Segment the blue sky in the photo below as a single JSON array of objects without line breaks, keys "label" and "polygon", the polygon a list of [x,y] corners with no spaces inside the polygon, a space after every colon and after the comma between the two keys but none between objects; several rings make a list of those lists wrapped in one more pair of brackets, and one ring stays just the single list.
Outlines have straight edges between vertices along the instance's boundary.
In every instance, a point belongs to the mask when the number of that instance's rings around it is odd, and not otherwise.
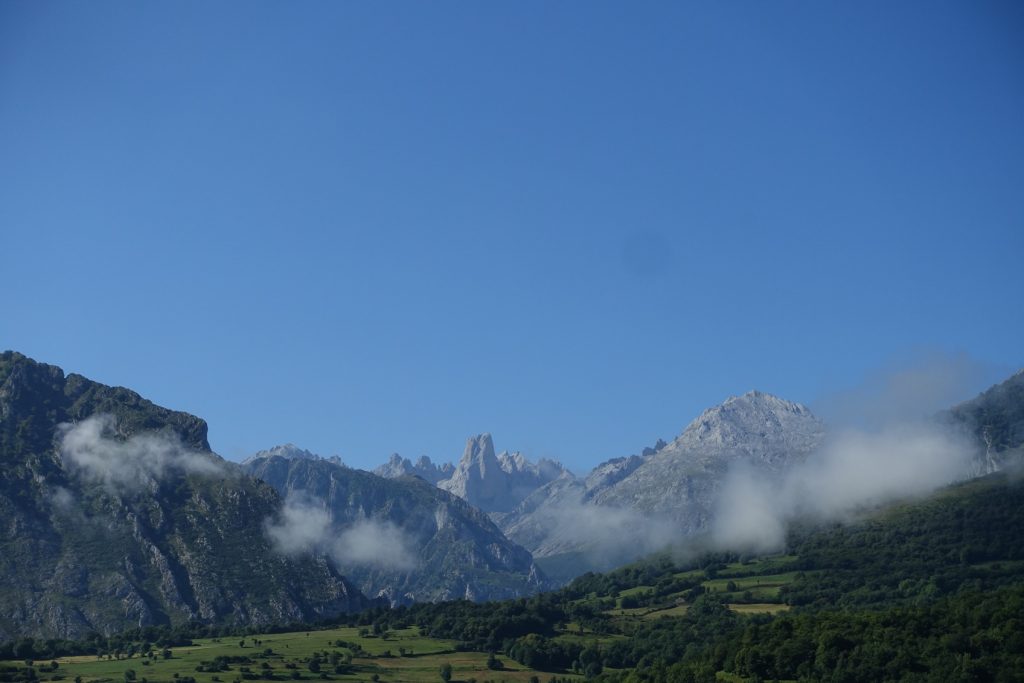
[{"label": "blue sky", "polygon": [[678,433],[700,410],[753,387],[812,404],[891,368],[935,357],[970,360],[974,389],[1023,364],[1024,308],[1024,8],[1015,2],[803,3],[396,3],[99,3],[7,2],[0,4],[0,235],[7,304],[0,325],[0,345],[110,384],[127,385],[155,401],[208,419],[213,448],[231,459],[286,441],[368,467],[392,453],[457,459],[467,435],[490,430],[498,447],[559,458],[578,470]]}]

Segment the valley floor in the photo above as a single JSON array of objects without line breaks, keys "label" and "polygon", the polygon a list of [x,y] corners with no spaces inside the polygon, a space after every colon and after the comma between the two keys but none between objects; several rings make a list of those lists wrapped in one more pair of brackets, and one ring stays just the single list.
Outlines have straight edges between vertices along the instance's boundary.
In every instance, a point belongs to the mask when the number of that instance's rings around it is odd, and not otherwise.
[{"label": "valley floor", "polygon": [[[0,680],[34,680],[85,683],[209,683],[239,683],[244,680],[279,680],[378,681],[389,683],[439,682],[442,665],[451,664],[451,681],[502,681],[527,683],[534,677],[547,681],[553,674],[533,670],[506,658],[501,659],[501,670],[488,669],[488,654],[456,651],[454,641],[424,637],[416,627],[386,632],[378,636],[368,633],[366,628],[345,627],[326,630],[292,632],[229,638],[195,639],[193,645],[164,649],[154,648],[151,653],[123,654],[111,657],[90,655],[63,657],[50,661],[31,662],[34,674],[27,674],[26,662],[0,662]],[[572,674],[557,673],[557,678],[580,679]]]}]

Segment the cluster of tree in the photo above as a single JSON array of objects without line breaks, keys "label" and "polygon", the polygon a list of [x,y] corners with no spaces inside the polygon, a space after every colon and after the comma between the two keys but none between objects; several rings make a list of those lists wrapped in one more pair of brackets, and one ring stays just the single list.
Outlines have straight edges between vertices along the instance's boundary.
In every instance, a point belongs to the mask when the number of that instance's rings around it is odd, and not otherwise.
[{"label": "cluster of tree", "polygon": [[222,672],[232,670],[231,664],[251,664],[253,660],[247,656],[227,656],[224,655],[215,657],[213,660],[205,660],[195,667],[196,672]]},{"label": "cluster of tree", "polygon": [[782,679],[808,681],[823,680],[854,683],[865,680],[942,681],[1019,681],[1024,670],[1024,585],[988,592],[966,592],[940,600],[928,606],[899,606],[881,610],[829,610],[792,613],[773,618],[742,619],[715,604],[712,596],[701,598],[684,617],[655,621],[640,628],[627,639],[611,643],[603,650],[604,664],[621,670],[603,673],[602,681],[621,683],[684,681],[716,681],[716,672],[722,671],[753,680]]},{"label": "cluster of tree", "polygon": [[525,666],[545,671],[570,671],[592,677],[602,673],[606,656],[596,640],[585,646],[572,640],[556,640],[532,634],[519,638],[506,648],[509,656]]},{"label": "cluster of tree", "polygon": [[[395,609],[399,623],[418,626],[426,636],[457,640],[459,649],[487,652],[502,650],[517,638],[531,634],[554,635],[557,627],[573,618],[564,600],[556,594],[544,594],[529,598],[491,603],[473,603],[465,600],[446,603],[426,603]],[[593,618],[597,615],[587,614]]]},{"label": "cluster of tree", "polygon": [[562,640],[556,640],[537,634],[529,634],[515,640],[508,648],[508,655],[520,663],[530,668],[548,671],[560,671],[574,668],[573,663],[579,661],[580,655],[584,648],[578,642]]}]

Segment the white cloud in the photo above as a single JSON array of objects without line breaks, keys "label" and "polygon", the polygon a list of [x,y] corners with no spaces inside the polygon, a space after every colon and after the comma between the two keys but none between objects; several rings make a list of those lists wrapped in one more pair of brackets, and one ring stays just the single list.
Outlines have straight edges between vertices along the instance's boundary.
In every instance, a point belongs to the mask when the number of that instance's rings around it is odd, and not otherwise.
[{"label": "white cloud", "polygon": [[60,438],[60,454],[65,465],[89,479],[101,482],[107,487],[115,490],[136,489],[161,479],[170,472],[192,473],[212,476],[227,474],[224,463],[214,455],[189,449],[175,436],[160,432],[147,432],[134,435],[123,441],[113,436],[116,423],[113,415],[103,414],[90,417],[78,423],[64,423],[57,428]]},{"label": "white cloud", "polygon": [[329,513],[320,502],[307,495],[293,494],[288,496],[277,520],[267,520],[265,526],[268,537],[279,552],[292,555],[314,552],[326,553],[341,567],[360,566],[394,570],[412,570],[416,564],[414,547],[404,532],[391,522],[371,519],[364,519],[340,529],[335,529]]},{"label": "white cloud", "polygon": [[973,454],[972,446],[961,436],[934,424],[919,423],[912,425],[899,425],[875,432],[848,430],[837,435],[804,462],[776,478],[769,478],[744,468],[734,468],[728,475],[717,503],[712,532],[716,544],[723,549],[764,551],[782,548],[787,527],[795,519],[828,520],[844,519],[867,507],[926,494],[968,475]]}]

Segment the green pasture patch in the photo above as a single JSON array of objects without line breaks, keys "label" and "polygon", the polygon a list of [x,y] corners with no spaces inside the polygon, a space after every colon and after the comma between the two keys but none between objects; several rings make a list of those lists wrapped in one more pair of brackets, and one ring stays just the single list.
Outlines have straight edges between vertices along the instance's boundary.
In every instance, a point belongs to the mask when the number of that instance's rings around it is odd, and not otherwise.
[{"label": "green pasture patch", "polygon": [[663,609],[653,610],[643,615],[642,619],[655,619],[667,617],[684,616],[688,609],[688,605],[676,605]]},{"label": "green pasture patch", "polygon": [[[360,628],[346,627],[337,629],[267,634],[228,638],[195,639],[193,645],[170,648],[171,658],[163,659],[162,648],[153,648],[156,656],[151,659],[137,655],[130,658],[110,659],[89,655],[59,658],[57,671],[41,671],[40,667],[48,666],[50,661],[34,663],[40,681],[72,682],[79,675],[84,683],[127,683],[132,670],[135,683],[176,683],[186,677],[194,678],[197,683],[248,683],[243,674],[255,675],[262,682],[265,673],[270,673],[275,681],[370,681],[375,672],[386,683],[402,681],[440,681],[439,666],[450,659],[457,672],[456,662],[461,662],[471,669],[479,661],[486,670],[486,653],[455,653],[453,641],[423,637],[417,628],[393,630],[379,636],[359,636]],[[350,672],[336,674],[330,660],[333,653],[343,660],[354,653],[351,649],[336,644],[337,640],[355,644],[370,656],[353,658]],[[230,662],[229,670],[216,672],[196,671],[197,667],[218,657],[249,657],[251,662]],[[507,680],[526,680],[534,673],[509,659]],[[320,673],[309,670],[309,664],[315,653],[321,660]],[[501,678],[493,675],[482,677],[469,675],[480,680]],[[24,662],[4,662],[8,665],[24,666]],[[490,674],[505,674],[505,671],[491,671]]]},{"label": "green pasture patch", "polygon": [[711,593],[722,593],[727,592],[727,587],[730,582],[734,583],[737,591],[755,590],[762,589],[774,589],[777,594],[780,587],[795,581],[799,572],[793,571],[777,574],[761,575],[731,578],[718,578],[706,581],[702,585]]},{"label": "green pasture patch", "polygon": [[790,610],[790,605],[775,603],[731,603],[727,606],[733,611],[740,614],[773,614]]}]

